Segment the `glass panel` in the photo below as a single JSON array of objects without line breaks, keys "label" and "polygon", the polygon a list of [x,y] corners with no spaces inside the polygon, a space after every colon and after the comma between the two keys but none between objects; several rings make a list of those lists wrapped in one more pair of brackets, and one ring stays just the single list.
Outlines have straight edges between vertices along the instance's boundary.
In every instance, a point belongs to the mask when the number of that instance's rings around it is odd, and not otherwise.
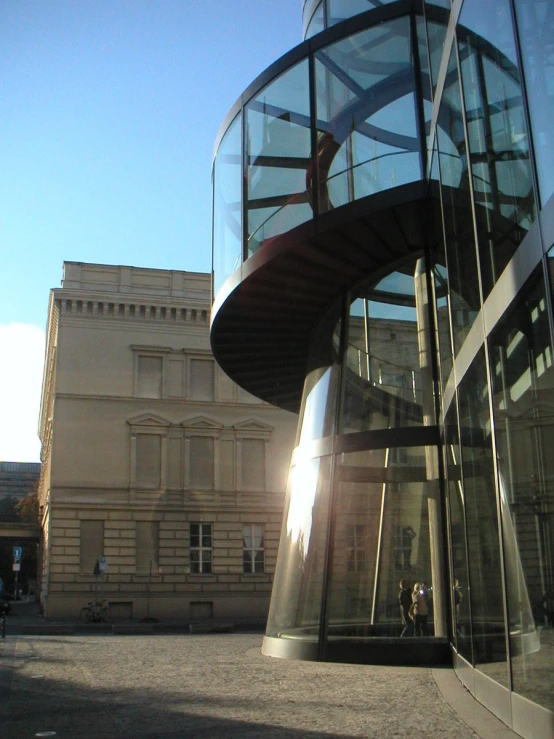
[{"label": "glass panel", "polygon": [[421,179],[420,145],[417,134],[410,28],[409,17],[382,24],[337,42],[316,53],[315,64],[317,107],[319,194],[320,211],[325,211],[371,194]]},{"label": "glass panel", "polygon": [[333,433],[336,408],[336,403],[339,381],[339,353],[341,322],[336,325],[330,347],[327,340],[322,341],[318,332],[314,335],[310,348],[309,368],[314,367],[307,375],[304,386],[302,403],[297,438],[297,445],[307,443],[315,439],[329,436]]},{"label": "glass panel", "polygon": [[273,637],[294,638],[301,635],[304,639],[317,640],[319,631],[329,502],[330,457],[300,460],[291,470],[289,478],[288,501],[285,513],[274,580],[266,634]]},{"label": "glass panel", "polygon": [[306,39],[311,37],[322,31],[325,27],[324,12],[324,1],[320,2],[312,16],[312,17],[307,27],[306,32],[304,38]]},{"label": "glass panel", "polygon": [[418,341],[430,340],[429,315],[426,297],[425,273],[420,271],[423,260],[419,260],[415,265],[389,275],[376,285],[363,291],[351,304],[345,370],[346,376],[341,433],[434,423],[434,407],[432,373],[429,354]]},{"label": "glass panel", "polygon": [[462,451],[462,473],[467,532],[474,658],[476,667],[504,686],[508,686],[508,677],[504,610],[497,506],[491,438],[491,426],[489,410],[487,377],[484,354],[481,349],[459,386],[460,439]]},{"label": "glass panel", "polygon": [[443,20],[428,20],[427,24],[427,31],[430,65],[433,95],[436,90],[441,61],[445,48],[445,42],[448,19],[446,16]]},{"label": "glass panel", "polygon": [[311,148],[308,64],[307,58],[267,85],[246,107],[247,120],[248,232],[248,257],[256,252],[267,239],[283,233],[312,218],[311,195],[309,191],[308,174],[311,162]]},{"label": "glass panel", "polygon": [[429,65],[429,58],[427,44],[426,26],[425,19],[420,15],[416,15],[415,19],[416,25],[418,58],[420,67],[420,81],[423,99],[422,103],[423,107],[426,142],[428,157],[431,143],[429,138],[432,118],[432,88]]},{"label": "glass panel", "polygon": [[368,11],[394,1],[395,0],[327,0],[328,4],[328,26],[334,25],[341,22],[346,19]]},{"label": "glass panel", "polygon": [[454,49],[450,57],[442,100],[439,111],[437,125],[444,231],[450,300],[450,307],[455,351],[458,351],[474,321],[480,307],[479,285],[473,227],[473,217],[469,189],[466,150],[456,55]]},{"label": "glass panel", "polygon": [[444,451],[449,519],[451,555],[452,611],[454,621],[453,636],[458,653],[471,663],[473,662],[469,589],[469,581],[466,538],[466,528],[463,491],[461,477],[461,465],[457,408],[453,401],[446,417],[444,433],[445,443]]},{"label": "glass panel", "polygon": [[488,294],[535,219],[535,209],[529,153],[529,144],[524,115],[519,72],[516,63],[516,53],[511,21],[511,10],[507,0],[465,0],[460,21],[467,29],[458,27],[462,76],[464,90],[476,218],[479,240],[482,282],[484,297]]},{"label": "glass panel", "polygon": [[541,197],[543,206],[554,193],[554,129],[552,125],[554,118],[554,35],[552,31],[554,24],[554,3],[537,0],[515,0],[516,13],[520,35],[520,41],[529,107]]},{"label": "glass panel", "polygon": [[436,330],[442,388],[446,385],[453,366],[453,353],[450,326],[450,318],[448,284],[448,274],[443,233],[442,214],[440,200],[440,190],[436,181],[438,177],[438,154],[435,141],[430,169],[431,173],[430,189],[432,221],[432,237],[433,241],[432,258],[434,262],[433,273]]},{"label": "glass panel", "polygon": [[[439,511],[436,505],[438,486],[435,470],[428,470],[428,459],[434,457],[435,451],[416,447],[368,450],[340,455],[337,459],[336,482],[335,537],[329,594],[329,637],[346,636],[428,636],[445,633],[441,612],[443,607],[433,607],[442,597],[439,575],[434,582],[435,569],[434,564],[441,557],[442,539],[438,534]],[[414,625],[407,623],[402,606],[409,606],[414,599],[418,601],[418,616]],[[399,586],[405,593],[400,597]]]},{"label": "glass panel", "polygon": [[499,465],[502,523],[506,568],[513,690],[554,711],[554,695],[551,689],[554,669],[554,517],[554,463],[554,428],[552,410],[554,406],[554,369],[542,267],[539,268],[529,287],[519,297],[490,337],[493,374],[495,425]]},{"label": "glass panel", "polygon": [[224,282],[241,264],[242,245],[242,165],[241,132],[242,118],[240,114],[229,127],[219,146],[215,160],[214,171],[213,251],[214,289],[215,295]]},{"label": "glass panel", "polygon": [[254,573],[264,573],[264,551],[258,551],[254,553]]}]

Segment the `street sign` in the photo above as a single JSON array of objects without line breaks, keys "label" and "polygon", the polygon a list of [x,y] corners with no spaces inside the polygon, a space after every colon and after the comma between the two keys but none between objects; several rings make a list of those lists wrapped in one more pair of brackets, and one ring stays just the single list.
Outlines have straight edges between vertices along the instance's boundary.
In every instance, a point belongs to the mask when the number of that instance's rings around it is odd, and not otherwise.
[{"label": "street sign", "polygon": [[22,555],[22,547],[17,546],[13,546],[13,560],[14,564],[18,564],[21,563]]},{"label": "street sign", "polygon": [[20,563],[15,563],[12,565],[14,573],[15,572],[19,572],[21,567]]},{"label": "street sign", "polygon": [[99,561],[99,569],[101,573],[107,572],[108,566],[106,557],[101,557]]}]

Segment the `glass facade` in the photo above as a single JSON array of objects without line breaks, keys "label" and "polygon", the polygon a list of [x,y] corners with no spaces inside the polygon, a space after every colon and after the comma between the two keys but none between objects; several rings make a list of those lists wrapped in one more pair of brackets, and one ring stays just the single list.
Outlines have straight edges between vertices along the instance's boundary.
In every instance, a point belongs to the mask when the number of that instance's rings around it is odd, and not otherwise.
[{"label": "glass facade", "polygon": [[[245,318],[255,312],[259,359],[249,352],[243,367],[213,327],[212,341],[223,370],[239,374],[246,389],[275,362],[275,341],[284,341],[299,368],[293,382],[299,418],[263,653],[277,656],[383,664],[453,664],[461,680],[478,699],[527,739],[551,738],[554,724],[554,398],[553,335],[554,231],[553,120],[554,112],[554,4],[542,0],[475,0],[426,2],[353,0],[306,0],[302,13],[306,40],[241,102],[220,137],[214,164],[214,284],[220,289],[212,320],[238,335]],[[284,406],[278,371],[259,397]],[[225,281],[242,264],[249,278],[227,288]],[[292,376],[288,362],[281,362],[282,381]],[[314,304],[307,331],[301,321]]]}]

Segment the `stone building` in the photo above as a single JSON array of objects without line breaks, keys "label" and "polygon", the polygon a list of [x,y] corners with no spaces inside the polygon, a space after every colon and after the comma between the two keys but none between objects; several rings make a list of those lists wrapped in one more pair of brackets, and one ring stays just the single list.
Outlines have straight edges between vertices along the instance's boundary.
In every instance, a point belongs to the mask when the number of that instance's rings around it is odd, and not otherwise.
[{"label": "stone building", "polygon": [[277,550],[288,468],[297,420],[295,415],[260,401],[234,384],[215,362],[209,346],[210,276],[206,274],[65,262],[62,286],[50,293],[40,427],[42,466],[40,489],[43,534],[42,601],[47,618],[73,618],[96,593],[108,601],[112,618],[202,619],[207,617],[262,620],[266,617]]}]

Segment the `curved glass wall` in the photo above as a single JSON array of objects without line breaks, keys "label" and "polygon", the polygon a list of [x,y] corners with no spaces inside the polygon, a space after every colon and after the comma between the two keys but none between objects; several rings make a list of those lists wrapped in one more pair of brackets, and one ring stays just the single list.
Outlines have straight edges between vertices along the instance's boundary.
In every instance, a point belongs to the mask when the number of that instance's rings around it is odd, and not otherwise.
[{"label": "curved glass wall", "polygon": [[554,710],[553,694],[538,677],[552,664],[547,656],[552,644],[553,589],[552,556],[553,535],[552,524],[554,466],[551,451],[553,432],[552,404],[554,389],[554,369],[543,271],[539,268],[489,337],[492,366],[492,384],[499,473],[499,486],[503,540],[506,563],[508,621],[510,633],[512,678],[515,691]]},{"label": "curved glass wall", "polygon": [[479,249],[483,295],[486,297],[534,221],[536,213],[529,153],[529,141],[523,108],[521,85],[509,0],[465,0],[458,28],[459,55],[465,101],[465,112],[477,231],[480,242]]},{"label": "curved glass wall", "polygon": [[319,207],[322,212],[384,190],[421,179],[421,147],[418,135],[411,25],[409,16],[386,22],[326,47],[315,54],[315,72],[319,190]]},{"label": "curved glass wall", "polygon": [[529,113],[533,135],[541,201],[544,206],[554,193],[554,130],[551,123],[554,118],[554,35],[552,31],[554,24],[554,4],[547,2],[540,2],[529,0],[515,0],[514,4],[520,35],[520,47],[524,74],[527,84],[527,93],[529,104]]},{"label": "curved glass wall", "polygon": [[[554,343],[554,239],[552,154],[554,5],[543,0],[474,0],[425,2],[425,15],[406,15],[405,4],[384,3],[355,21],[378,4],[356,0],[307,1],[303,7],[306,34],[336,23],[334,32],[306,45],[306,53],[245,103],[243,157],[246,199],[242,204],[242,260],[299,224],[314,218],[313,244],[335,236],[318,230],[327,217],[334,225],[365,208],[371,216],[375,196],[424,179],[428,186],[425,239],[409,253],[398,248],[407,226],[399,217],[386,241],[373,221],[365,223],[367,241],[356,246],[364,256],[379,243],[381,262],[339,289],[312,334],[264,652],[304,658],[381,663],[434,663],[453,659],[461,679],[484,704],[528,739],[552,737],[554,650]],[[215,161],[216,176],[242,181],[230,164],[233,136],[222,138]],[[390,225],[394,196],[379,198],[379,212]],[[423,599],[419,620],[408,619],[407,606]],[[215,206],[224,212],[239,189]],[[354,252],[348,245],[344,261],[347,275]],[[341,36],[340,22],[347,19],[348,34]],[[226,220],[215,214],[222,234]]]},{"label": "curved glass wall", "polygon": [[308,63],[306,58],[273,81],[251,100],[246,107],[247,207],[247,256],[256,252],[262,244],[275,236],[286,232],[313,216],[306,176],[311,158],[310,117]]},{"label": "curved glass wall", "polygon": [[214,165],[214,198],[213,243],[214,294],[216,294],[226,278],[242,264],[242,136],[242,116],[239,114],[228,128],[220,144],[217,159]]},{"label": "curved glass wall", "polygon": [[[417,79],[415,57],[420,58],[412,44],[416,17],[404,14],[399,17],[380,21],[374,26],[323,46],[311,54],[307,45],[305,58],[288,68],[254,94],[243,106],[244,138],[241,157],[241,116],[237,117],[221,139],[214,162],[214,284],[218,289],[241,263],[275,238],[327,211],[365,197],[423,179],[423,156],[425,131],[421,130],[420,115],[429,122],[430,108],[428,101],[423,115],[416,96]],[[237,261],[237,246],[241,253]]]},{"label": "curved glass wall", "polygon": [[[425,646],[431,655],[433,640],[443,647],[446,635],[443,513],[439,487],[438,446],[427,441],[437,439],[434,398],[434,377],[426,274],[420,258],[375,283],[362,286],[346,298],[350,306],[345,326],[340,318],[329,342],[323,345],[316,332],[309,364],[318,366],[307,375],[297,445],[289,482],[289,506],[285,518],[274,592],[267,630],[268,636],[297,644],[327,645],[352,644],[371,648],[375,640],[384,646],[399,638],[412,637],[408,648]],[[415,590],[422,612],[415,623],[408,619],[398,603],[400,582],[410,603]],[[316,470],[322,465],[324,471],[318,487]],[[338,436],[332,425],[339,411]]]},{"label": "curved glass wall", "polygon": [[348,341],[345,360],[345,386],[340,428],[341,433],[424,425],[425,370],[421,368],[418,338],[415,268],[412,266],[391,274],[353,300],[350,306]]},{"label": "curved glass wall", "polygon": [[[460,18],[469,25],[458,27],[458,44],[449,44],[450,60],[442,81],[440,105],[434,112],[430,97],[437,87],[449,13],[445,7],[432,6],[427,24],[420,15],[406,14],[403,3],[378,4],[392,17],[383,19],[381,11],[372,26],[370,12],[362,29],[312,50],[306,43],[304,57],[283,70],[251,96],[221,139],[214,162],[214,284],[217,290],[241,263],[275,238],[338,207],[424,179],[426,152],[432,149],[434,133],[438,148],[450,276],[457,281],[454,340],[459,349],[481,305],[481,291],[485,298],[536,218],[532,168],[517,51],[511,25],[505,24],[500,46],[494,46],[495,13],[474,11],[472,0],[466,0]],[[472,254],[477,255],[475,232],[480,237],[481,283],[473,279]],[[328,6],[342,18],[342,4],[354,18],[363,11],[351,1]],[[506,4],[510,0],[487,0],[488,4]]]},{"label": "curved glass wall", "polygon": [[355,16],[396,1],[394,0],[306,0],[303,7],[303,16],[304,38],[310,38],[320,31],[340,23]]}]

